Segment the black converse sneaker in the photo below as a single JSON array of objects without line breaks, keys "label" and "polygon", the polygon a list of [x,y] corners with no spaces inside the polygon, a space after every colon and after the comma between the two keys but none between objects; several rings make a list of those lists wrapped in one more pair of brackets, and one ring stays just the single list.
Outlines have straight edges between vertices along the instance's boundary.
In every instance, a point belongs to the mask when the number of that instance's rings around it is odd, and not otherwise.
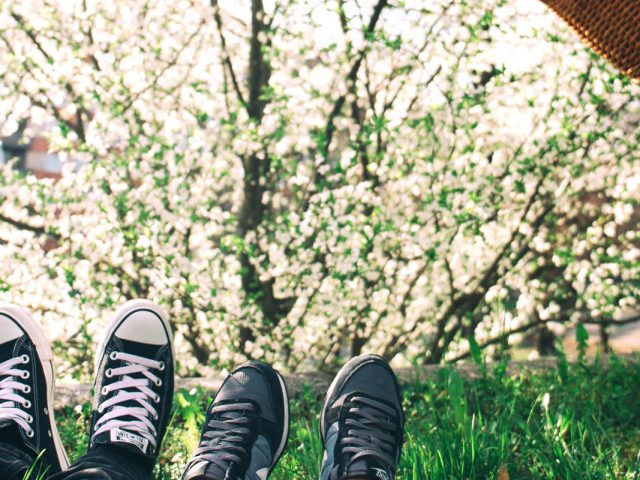
[{"label": "black converse sneaker", "polygon": [[385,360],[378,356],[367,354],[354,358],[347,362],[337,375],[329,389],[321,417],[321,433],[325,450],[321,469],[320,480],[341,480],[360,478],[390,480],[394,478],[400,457],[403,438],[404,417],[399,386],[394,373]]},{"label": "black converse sneaker", "polygon": [[227,377],[208,410],[202,432],[199,446],[190,460],[183,475],[182,480],[208,479],[223,480],[266,480],[284,451],[289,431],[289,408],[287,391],[282,377],[269,365],[259,362],[251,361],[239,367]]},{"label": "black converse sneaker", "polygon": [[13,305],[0,305],[0,430],[2,439],[9,438],[16,443],[19,450],[27,451],[35,459],[42,451],[40,472],[54,473],[68,468],[68,460],[55,424],[53,406],[54,380],[55,376],[52,351],[41,328],[27,312],[21,308]]},{"label": "black converse sneaker", "polygon": [[118,447],[140,455],[151,469],[154,463],[169,420],[174,387],[174,358],[171,329],[166,315],[160,307],[147,300],[132,300],[121,306],[117,311],[109,327],[103,344],[98,351],[94,392],[93,412],[89,450],[105,445]]}]

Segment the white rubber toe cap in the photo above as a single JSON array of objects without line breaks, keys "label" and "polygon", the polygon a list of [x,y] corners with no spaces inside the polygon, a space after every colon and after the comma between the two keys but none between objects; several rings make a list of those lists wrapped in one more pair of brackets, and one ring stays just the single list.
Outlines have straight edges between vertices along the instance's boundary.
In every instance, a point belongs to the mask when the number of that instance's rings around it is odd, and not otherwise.
[{"label": "white rubber toe cap", "polygon": [[117,328],[114,333],[118,338],[131,341],[153,345],[163,345],[171,342],[169,334],[165,326],[167,322],[163,317],[163,313],[157,306],[153,305],[153,308],[141,306],[136,306],[129,311],[124,313],[124,317]]},{"label": "white rubber toe cap", "polygon": [[8,315],[1,311],[0,312],[0,344],[8,342],[16,339],[23,336],[24,332],[20,328],[15,321],[11,319]]}]

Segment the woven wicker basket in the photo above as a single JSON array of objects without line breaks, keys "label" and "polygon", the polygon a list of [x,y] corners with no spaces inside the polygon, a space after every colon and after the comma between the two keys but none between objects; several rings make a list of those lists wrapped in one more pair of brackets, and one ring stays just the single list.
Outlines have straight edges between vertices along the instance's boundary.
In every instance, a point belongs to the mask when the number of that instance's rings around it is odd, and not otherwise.
[{"label": "woven wicker basket", "polygon": [[631,78],[640,80],[640,0],[542,0],[586,40],[593,49],[604,56]]}]

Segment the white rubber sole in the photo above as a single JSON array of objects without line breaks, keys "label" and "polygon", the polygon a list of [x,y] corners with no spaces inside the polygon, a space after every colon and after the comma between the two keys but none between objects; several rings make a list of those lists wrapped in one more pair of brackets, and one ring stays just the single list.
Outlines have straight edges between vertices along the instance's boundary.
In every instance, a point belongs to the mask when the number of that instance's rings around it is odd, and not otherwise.
[{"label": "white rubber sole", "polygon": [[0,311],[19,323],[20,327],[24,329],[36,348],[45,377],[47,394],[47,413],[49,420],[49,428],[52,434],[52,438],[56,448],[56,452],[62,471],[68,469],[69,463],[67,455],[56,425],[54,415],[55,366],[53,360],[53,354],[48,341],[41,327],[26,310],[15,305],[7,304],[0,304]]},{"label": "white rubber sole", "polygon": [[283,437],[274,457],[274,461],[270,467],[270,471],[274,469],[276,464],[283,453],[289,436],[290,422],[289,400],[285,382],[282,376],[276,371],[276,374],[280,383],[281,388],[284,402],[284,414],[285,430],[283,434]]},{"label": "white rubber sole", "polygon": [[130,300],[121,305],[116,311],[98,348],[98,354],[95,358],[95,373],[99,372],[100,363],[104,356],[104,352],[107,341],[111,338],[115,331],[126,317],[137,310],[149,310],[155,313],[161,320],[168,334],[171,349],[173,366],[175,371],[175,355],[172,331],[170,325],[167,314],[160,306],[148,300],[138,299]]}]

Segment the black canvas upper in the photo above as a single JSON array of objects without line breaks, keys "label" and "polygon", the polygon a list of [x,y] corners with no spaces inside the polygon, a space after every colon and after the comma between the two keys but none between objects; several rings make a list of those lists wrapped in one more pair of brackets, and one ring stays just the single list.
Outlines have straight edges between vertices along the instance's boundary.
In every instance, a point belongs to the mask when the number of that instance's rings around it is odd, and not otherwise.
[{"label": "black canvas upper", "polygon": [[[17,319],[12,319],[25,334],[17,339],[0,344],[0,364],[12,358],[22,357],[27,361],[14,367],[25,372],[28,378],[20,378],[19,382],[29,386],[30,392],[17,392],[30,402],[29,406],[19,405],[16,401],[14,406],[20,408],[28,413],[32,421],[29,423],[33,432],[32,436],[15,422],[0,419],[0,432],[4,431],[4,435],[0,433],[0,442],[3,437],[13,439],[13,446],[22,450],[34,459],[42,452],[40,459],[40,468],[51,473],[60,471],[61,467],[49,422],[49,409],[54,407],[48,405],[47,386],[42,364],[35,345],[21,326]],[[0,376],[0,381],[8,377]]]},{"label": "black canvas upper", "polygon": [[[141,456],[141,460],[152,467],[155,460],[170,417],[172,400],[174,388],[174,377],[172,352],[170,343],[163,345],[152,345],[119,338],[114,333],[105,343],[104,354],[99,363],[94,386],[94,397],[89,450],[94,449],[101,445],[114,445]],[[158,419],[150,419],[156,429],[156,448],[149,444],[142,448],[134,442],[120,441],[114,439],[109,431],[104,432],[94,437],[98,420],[116,407],[109,407],[100,412],[99,407],[103,402],[118,394],[118,391],[103,394],[102,388],[106,386],[122,380],[123,375],[107,377],[106,371],[125,366],[128,362],[112,358],[112,352],[122,352],[162,362],[164,366],[163,370],[153,369],[153,374],[159,377],[162,381],[162,385],[158,386],[151,382],[146,386],[158,396],[159,401],[149,400],[158,413]],[[120,405],[134,407],[139,407],[137,400],[131,400]],[[118,420],[134,420],[133,417],[123,417]],[[130,376],[136,378],[145,378],[135,374]],[[123,426],[119,429],[127,432],[127,427]],[[132,432],[135,439],[136,433]]]}]

